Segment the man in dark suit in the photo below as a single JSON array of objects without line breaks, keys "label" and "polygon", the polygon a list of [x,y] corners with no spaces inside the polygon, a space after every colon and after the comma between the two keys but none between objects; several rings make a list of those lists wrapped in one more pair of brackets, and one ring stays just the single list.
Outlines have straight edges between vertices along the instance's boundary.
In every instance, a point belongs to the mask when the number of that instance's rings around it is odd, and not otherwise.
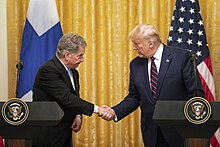
[{"label": "man in dark suit", "polygon": [[[196,77],[198,88],[196,88],[193,66],[191,62],[191,54],[187,51],[183,49],[167,46],[162,43],[159,33],[155,27],[151,25],[138,25],[130,32],[130,38],[134,46],[134,50],[136,50],[139,56],[132,60],[130,64],[130,76],[129,93],[121,102],[112,108],[115,112],[115,121],[118,121],[125,117],[134,111],[140,106],[141,112],[141,128],[143,140],[146,147],[183,147],[184,143],[183,139],[174,127],[160,127],[152,120],[156,101],[158,100],[162,101],[166,100],[173,101],[186,101],[195,96],[199,96],[204,97],[204,91],[201,84],[200,77]],[[103,119],[110,120],[114,118],[110,115],[102,115]],[[155,70],[151,74],[151,68]],[[154,64],[154,68],[150,66]]]},{"label": "man in dark suit", "polygon": [[94,113],[101,114],[108,111],[103,108],[97,106],[80,98],[79,91],[80,87],[79,82],[79,74],[76,69],[80,63],[84,61],[85,48],[87,45],[84,39],[80,35],[73,33],[69,33],[64,35],[59,41],[57,49],[56,54],[52,59],[40,67],[35,79],[33,91],[33,101],[56,101],[61,108],[64,112],[64,116],[58,125],[53,127],[43,127],[37,132],[32,141],[33,147],[72,147],[72,131],[77,132],[81,129],[82,119],[82,114],[90,116]]}]

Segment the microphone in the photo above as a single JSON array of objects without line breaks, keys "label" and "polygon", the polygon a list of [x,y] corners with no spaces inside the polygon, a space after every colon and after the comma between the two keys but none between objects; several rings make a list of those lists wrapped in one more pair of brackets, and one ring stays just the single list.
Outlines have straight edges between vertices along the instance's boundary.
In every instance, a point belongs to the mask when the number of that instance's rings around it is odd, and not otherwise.
[{"label": "microphone", "polygon": [[17,80],[16,78],[17,82],[16,87],[16,92],[15,93],[17,98],[18,92],[18,86],[20,74],[20,70],[22,70],[24,65],[23,61],[20,60],[16,65],[17,71]]},{"label": "microphone", "polygon": [[196,53],[193,51],[192,50],[190,61],[192,62],[196,62],[197,56],[196,58]]},{"label": "microphone", "polygon": [[23,61],[20,60],[16,65],[16,68],[19,70],[23,69],[24,64]]}]

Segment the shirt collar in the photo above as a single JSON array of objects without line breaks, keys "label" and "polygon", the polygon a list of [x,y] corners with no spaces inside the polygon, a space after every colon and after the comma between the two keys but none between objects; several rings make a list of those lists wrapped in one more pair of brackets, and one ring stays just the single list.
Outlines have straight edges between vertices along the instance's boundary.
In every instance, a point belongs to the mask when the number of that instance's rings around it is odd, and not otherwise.
[{"label": "shirt collar", "polygon": [[58,59],[62,64],[67,71],[69,68],[65,66],[65,65],[57,55],[56,53],[56,56]]},{"label": "shirt collar", "polygon": [[163,44],[161,43],[156,52],[153,56],[155,59],[156,60],[160,60],[162,57],[163,48]]}]

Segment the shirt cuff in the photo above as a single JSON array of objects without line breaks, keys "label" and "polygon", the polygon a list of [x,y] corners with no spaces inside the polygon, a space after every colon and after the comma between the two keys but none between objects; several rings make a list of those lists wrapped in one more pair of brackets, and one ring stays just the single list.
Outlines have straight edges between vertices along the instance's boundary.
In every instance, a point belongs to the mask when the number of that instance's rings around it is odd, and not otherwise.
[{"label": "shirt cuff", "polygon": [[118,121],[118,120],[116,113],[113,120],[116,122]]},{"label": "shirt cuff", "polygon": [[76,117],[78,117],[82,118],[83,117],[79,114],[77,114]]},{"label": "shirt cuff", "polygon": [[98,113],[98,108],[100,108],[96,105],[94,105],[94,108],[93,113]]}]

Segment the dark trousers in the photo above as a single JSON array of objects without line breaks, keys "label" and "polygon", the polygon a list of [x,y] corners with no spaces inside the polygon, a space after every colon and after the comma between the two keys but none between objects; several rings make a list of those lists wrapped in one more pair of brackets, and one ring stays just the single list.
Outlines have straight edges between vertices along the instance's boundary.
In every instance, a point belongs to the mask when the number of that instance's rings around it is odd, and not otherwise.
[{"label": "dark trousers", "polygon": [[170,147],[166,141],[161,131],[160,127],[157,127],[157,138],[156,147]]}]

